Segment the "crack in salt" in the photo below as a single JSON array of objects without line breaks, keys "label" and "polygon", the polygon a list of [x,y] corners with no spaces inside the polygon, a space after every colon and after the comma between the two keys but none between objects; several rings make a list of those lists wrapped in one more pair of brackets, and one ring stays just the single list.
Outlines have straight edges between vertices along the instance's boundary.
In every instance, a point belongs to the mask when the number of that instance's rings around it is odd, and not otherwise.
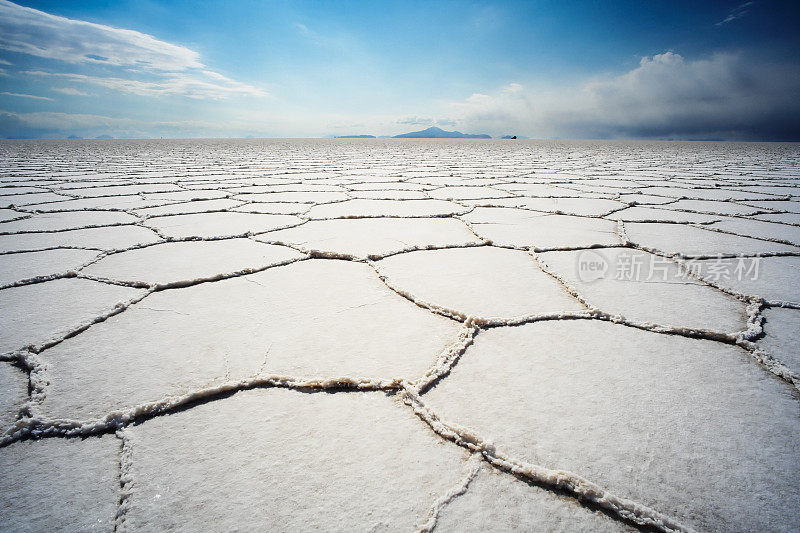
[{"label": "crack in salt", "polygon": [[[0,195],[14,198],[16,216],[0,222],[0,235],[47,234],[122,226],[145,228],[159,240],[113,250],[71,245],[0,251],[0,258],[35,251],[73,249],[97,251],[96,257],[78,267],[53,274],[28,277],[0,285],[1,290],[71,277],[144,289],[141,294],[88,321],[74,326],[67,334],[0,356],[0,360],[17,362],[29,375],[29,399],[15,424],[0,439],[0,448],[25,438],[74,437],[114,431],[120,442],[119,504],[114,529],[124,531],[133,493],[133,446],[127,426],[224,397],[241,390],[275,387],[333,391],[380,390],[396,395],[440,437],[472,451],[468,476],[434,502],[419,530],[432,531],[443,507],[466,492],[483,461],[502,471],[598,505],[620,520],[665,531],[689,530],[684,525],[651,508],[613,494],[574,473],[552,470],[510,458],[472,431],[441,419],[419,397],[447,376],[482,330],[549,320],[601,320],[665,335],[676,335],[741,346],[762,367],[800,391],[800,377],[753,342],[764,336],[762,310],[774,307],[800,309],[800,302],[769,300],[731,290],[698,275],[695,280],[746,303],[747,324],[745,330],[731,333],[682,328],[635,321],[594,308],[578,291],[540,261],[538,252],[618,247],[649,252],[669,259],[685,270],[684,258],[713,259],[720,257],[799,257],[800,250],[751,254],[684,255],[651,248],[630,241],[621,218],[614,229],[620,244],[544,248],[498,244],[481,236],[480,225],[463,219],[479,207],[499,205],[501,199],[555,198],[616,200],[621,205],[595,215],[502,205],[498,208],[603,220],[630,207],[641,206],[662,211],[709,215],[723,219],[749,220],[759,213],[788,213],[784,210],[749,206],[746,201],[789,202],[798,189],[785,176],[798,166],[792,157],[761,159],[731,154],[729,166],[713,158],[671,156],[675,164],[618,152],[603,161],[588,162],[552,146],[551,160],[533,161],[527,152],[512,152],[492,170],[468,151],[452,152],[452,157],[465,157],[457,163],[416,159],[415,171],[391,168],[398,156],[356,165],[349,152],[332,161],[329,154],[292,154],[288,159],[268,158],[269,164],[244,164],[241,158],[223,158],[210,164],[189,164],[190,159],[170,159],[155,165],[117,159],[101,162],[61,159],[46,160],[26,154],[4,160],[6,174],[0,178],[0,188],[24,187],[28,181],[38,189]],[[258,284],[247,275],[311,259],[344,260],[369,264],[386,288],[429,312],[461,323],[457,338],[439,354],[429,370],[414,380],[282,376],[266,374],[270,345],[255,376],[231,381],[228,358],[223,382],[176,396],[169,396],[94,420],[49,419],[39,410],[49,385],[46,363],[40,357],[44,351],[143,301],[149,294],[237,277]],[[535,314],[506,318],[474,316],[427,301],[390,282],[374,261],[415,251],[484,246],[528,252],[538,267],[585,307],[582,312]],[[258,237],[257,241],[292,248],[304,256],[271,265],[164,284],[128,282],[94,276],[80,272],[106,256],[170,242],[207,241]],[[371,218],[445,218],[460,221],[478,242],[437,245],[404,243],[396,250],[359,257],[342,252],[317,250],[302,244],[268,240],[272,231],[302,226],[312,220],[367,219]],[[430,193],[445,190],[449,181],[456,186],[480,187],[492,194],[484,199],[452,196],[453,212],[421,214],[346,214],[321,218],[308,215],[312,207],[359,201],[359,191],[384,191],[385,183],[419,192],[425,200],[441,200]],[[179,238],[146,224],[149,220],[193,214],[240,213],[264,203],[303,206],[295,216],[299,222],[268,231]],[[68,229],[5,231],[5,223],[34,219],[38,213],[78,213],[92,211],[120,212],[135,216],[136,222],[87,225]],[[753,214],[725,214],[673,206],[683,198],[752,208]],[[753,236],[712,226],[715,222],[692,223],[658,219],[659,223],[692,226],[701,230],[748,237],[757,241],[796,245],[792,240],[767,236]],[[344,194],[344,198],[315,202],[268,199],[265,190],[281,184],[280,193]],[[238,201],[236,206],[177,213],[168,212],[192,207],[192,203],[224,199]],[[526,193],[523,186],[531,185],[564,189],[575,196]],[[49,175],[77,167],[95,177],[88,179],[71,173],[60,180]],[[623,199],[621,195],[643,195],[660,200],[653,202]],[[60,195],[63,199],[37,203],[42,194]],[[746,188],[754,182],[773,188],[768,192]],[[140,210],[164,206],[168,211],[151,215]],[[400,205],[402,193],[380,205]],[[319,173],[348,161],[351,168]],[[389,180],[369,181],[369,174],[377,172]],[[786,228],[798,227],[797,223],[774,221]],[[701,180],[713,180],[713,187],[696,185]],[[81,189],[110,194],[80,195]],[[741,168],[737,180],[730,177],[737,165]],[[628,184],[609,185],[616,176]],[[553,160],[562,164],[556,173],[551,170]],[[171,193],[191,196],[168,199]],[[93,207],[76,208],[80,201]],[[155,311],[177,311],[143,307]]]}]

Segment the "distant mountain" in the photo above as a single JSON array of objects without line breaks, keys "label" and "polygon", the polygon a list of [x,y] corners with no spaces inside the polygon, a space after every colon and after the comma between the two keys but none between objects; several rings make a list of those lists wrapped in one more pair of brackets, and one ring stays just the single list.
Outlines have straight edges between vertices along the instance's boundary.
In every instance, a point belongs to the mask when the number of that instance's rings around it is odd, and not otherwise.
[{"label": "distant mountain", "polygon": [[69,136],[65,138],[70,139],[81,139],[84,138],[76,135],[69,135]]},{"label": "distant mountain", "polygon": [[373,135],[361,134],[363,135],[347,135],[335,136],[335,138],[377,138]]},{"label": "distant mountain", "polygon": [[458,131],[446,131],[436,127],[431,127],[421,131],[407,133],[393,136],[396,138],[462,138],[485,139],[490,139],[491,137],[486,134],[465,134]]},{"label": "distant mountain", "polygon": [[115,138],[111,136],[106,134],[102,134],[104,135],[100,135],[94,138],[98,139],[111,139]]}]

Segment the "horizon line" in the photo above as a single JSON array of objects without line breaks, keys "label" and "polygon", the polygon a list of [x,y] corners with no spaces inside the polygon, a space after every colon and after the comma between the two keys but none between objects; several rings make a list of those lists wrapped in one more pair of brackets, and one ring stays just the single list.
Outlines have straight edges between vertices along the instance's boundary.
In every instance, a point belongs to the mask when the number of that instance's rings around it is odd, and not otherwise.
[{"label": "horizon line", "polygon": [[152,141],[165,140],[308,140],[324,140],[367,141],[390,140],[406,141],[410,140],[425,141],[507,141],[512,142],[523,141],[534,141],[538,142],[549,141],[582,142],[596,141],[613,142],[695,142],[699,143],[708,142],[743,143],[769,143],[800,144],[800,140],[744,140],[724,139],[658,138],[556,138],[520,138],[514,139],[498,137],[482,138],[448,138],[379,136],[365,137],[341,136],[320,136],[298,137],[285,136],[277,137],[214,137],[193,136],[189,137],[105,137],[101,138],[83,137],[12,137],[0,138],[0,142],[15,141],[121,141],[144,140]]}]

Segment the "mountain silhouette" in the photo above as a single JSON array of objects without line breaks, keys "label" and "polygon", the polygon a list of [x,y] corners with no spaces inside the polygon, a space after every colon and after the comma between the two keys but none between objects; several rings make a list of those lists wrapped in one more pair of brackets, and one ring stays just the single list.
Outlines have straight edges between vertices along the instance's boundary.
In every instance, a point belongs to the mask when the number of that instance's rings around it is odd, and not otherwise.
[{"label": "mountain silhouette", "polygon": [[463,138],[486,139],[492,138],[486,134],[467,134],[457,131],[447,131],[437,127],[431,127],[424,130],[397,135],[393,136],[396,138]]}]

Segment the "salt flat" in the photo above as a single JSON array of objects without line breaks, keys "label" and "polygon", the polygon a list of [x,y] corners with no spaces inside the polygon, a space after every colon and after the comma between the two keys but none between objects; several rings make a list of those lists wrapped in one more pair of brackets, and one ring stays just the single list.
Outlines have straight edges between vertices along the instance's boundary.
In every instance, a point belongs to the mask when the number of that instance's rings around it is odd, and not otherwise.
[{"label": "salt flat", "polygon": [[0,154],[0,530],[233,530],[237,529],[630,531],[635,529],[796,531],[800,526],[800,220],[800,148],[791,144],[338,139],[334,140],[2,141]]}]

